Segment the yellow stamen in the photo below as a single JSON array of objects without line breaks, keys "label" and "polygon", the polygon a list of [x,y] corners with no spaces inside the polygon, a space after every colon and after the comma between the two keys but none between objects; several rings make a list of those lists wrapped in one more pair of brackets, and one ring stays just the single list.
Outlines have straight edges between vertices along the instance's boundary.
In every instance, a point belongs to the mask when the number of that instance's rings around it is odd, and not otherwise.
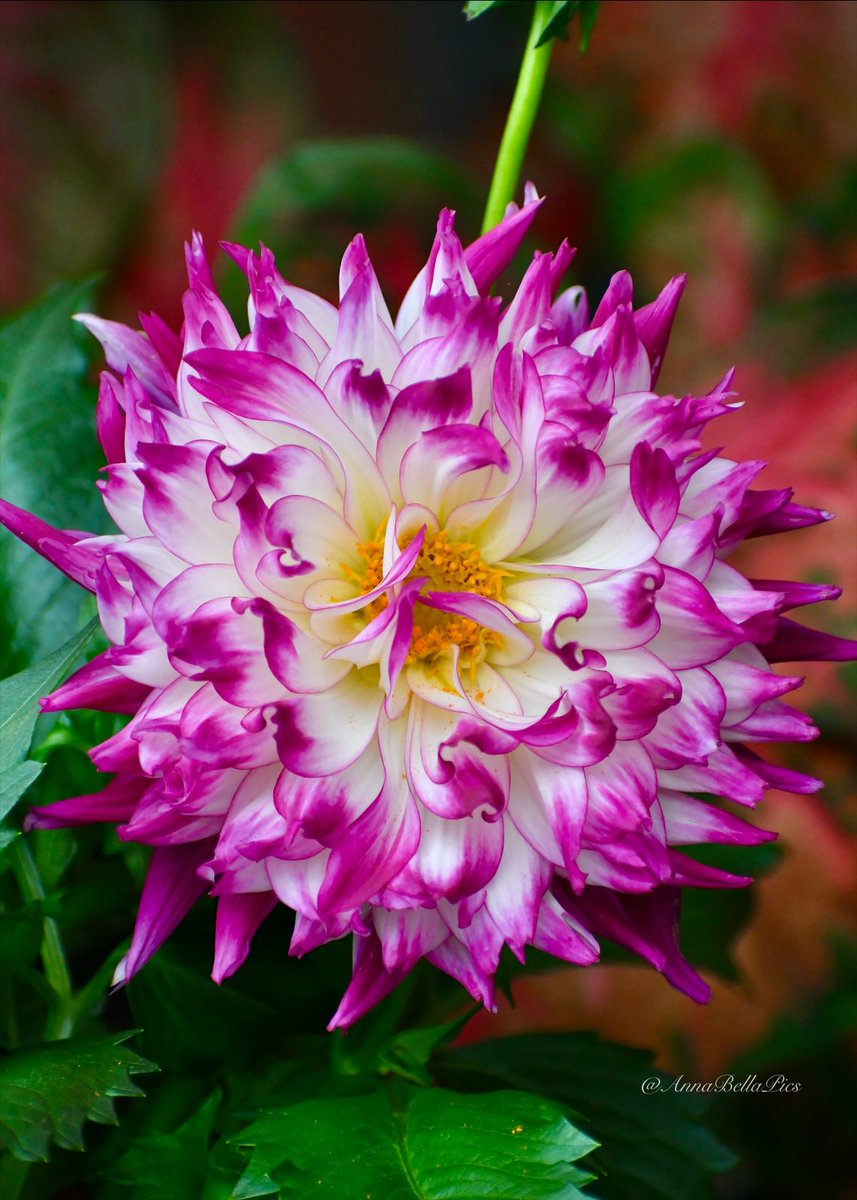
[{"label": "yellow stamen", "polygon": [[[426,591],[453,591],[474,593],[497,601],[502,597],[503,577],[509,573],[486,563],[477,547],[471,543],[453,541],[446,529],[428,534],[410,577],[428,576]],[[421,605],[417,610],[408,661],[435,662],[454,646],[459,647],[462,659],[469,667],[472,683],[477,666],[484,659],[488,645],[500,644],[500,635],[479,625],[470,618]],[[380,529],[373,540],[358,544],[357,550],[366,565],[362,574],[344,564],[342,569],[365,593],[374,589],[383,579],[384,532]],[[370,621],[388,606],[388,595],[384,594],[370,602],[360,611]],[[409,545],[415,535],[405,538],[403,549]]]}]

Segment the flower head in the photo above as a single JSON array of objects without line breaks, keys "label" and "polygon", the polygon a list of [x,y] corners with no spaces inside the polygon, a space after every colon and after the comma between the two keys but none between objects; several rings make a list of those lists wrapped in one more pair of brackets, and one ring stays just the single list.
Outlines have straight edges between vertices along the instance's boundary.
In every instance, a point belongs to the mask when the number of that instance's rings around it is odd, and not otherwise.
[{"label": "flower head", "polygon": [[530,944],[576,964],[595,961],[601,935],[633,948],[699,1001],[709,989],[680,955],[674,936],[682,887],[740,887],[749,881],[700,864],[681,847],[701,842],[757,843],[771,837],[708,797],[754,806],[768,785],[812,792],[819,782],[762,761],[747,743],[813,738],[812,722],[779,699],[801,681],[772,673],[771,661],[851,656],[850,643],[801,628],[781,613],[838,594],[835,588],[746,579],[723,559],[744,538],[814,524],[829,514],[792,504],[790,493],[750,489],[761,466],[700,453],[703,426],[732,407],[731,376],[704,397],[662,397],[653,390],[684,280],[673,279],[654,303],[634,310],[630,276],[618,273],[592,316],[581,288],[556,293],[572,253],[537,254],[508,306],[488,291],[515,253],[541,202],[533,194],[465,251],[444,211],[430,256],[393,322],[360,236],[344,253],[339,308],[283,280],[270,253],[226,247],[249,277],[249,333],[242,337],[218,296],[198,237],[190,245],[182,336],[149,315],[142,334],[90,315],[80,318],[106,347],[97,423],[109,464],[100,488],[120,533],[101,537],[58,531],[6,504],[4,522],[94,594],[111,647],[42,702],[47,710],[87,707],[133,714],[125,729],[91,752],[98,769],[116,775],[103,791],[35,810],[29,822],[44,828],[102,820],[155,849],[122,979],[138,970],[205,891],[218,898],[214,977],[221,981],[244,961],[254,931],[278,901],[296,911],[292,954],[353,934],[355,973],[332,1025],[351,1024],[426,956],[490,1007],[502,947],[522,957]]}]

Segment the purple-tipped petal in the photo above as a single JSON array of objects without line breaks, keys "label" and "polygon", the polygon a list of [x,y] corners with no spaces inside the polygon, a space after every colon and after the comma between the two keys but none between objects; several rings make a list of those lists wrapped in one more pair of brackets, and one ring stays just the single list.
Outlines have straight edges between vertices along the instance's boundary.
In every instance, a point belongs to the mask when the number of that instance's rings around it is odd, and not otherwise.
[{"label": "purple-tipped petal", "polygon": [[402,779],[388,777],[382,792],[365,813],[343,832],[333,849],[319,900],[320,909],[326,912],[355,908],[383,889],[412,858],[420,842],[421,832],[417,808]]},{"label": "purple-tipped petal", "polygon": [[677,988],[699,1003],[708,1003],[711,998],[711,989],[682,956],[678,944],[680,889],[674,886],[657,888],[648,894],[622,895],[603,888],[587,888],[582,896],[567,900],[565,893],[559,892],[560,903],[588,929],[598,937],[606,937],[625,946],[649,961]]},{"label": "purple-tipped petal", "polygon": [[222,895],[218,900],[215,940],[215,952],[212,977],[219,984],[238,970],[247,957],[253,935],[276,905],[276,895],[268,892]]},{"label": "purple-tipped petal", "polygon": [[121,976],[114,976],[114,983],[127,983],[146,963],[180,923],[208,887],[207,881],[198,874],[198,870],[210,856],[211,842],[194,842],[187,845],[160,846],[155,849],[142,893],[138,915],[130,947],[121,967]]},{"label": "purple-tipped petal", "polygon": [[759,645],[768,662],[829,661],[853,661],[857,656],[857,641],[805,627],[785,617],[777,620],[775,636]]},{"label": "purple-tipped petal", "polygon": [[336,1011],[326,1027],[331,1031],[340,1028],[348,1028],[388,995],[402,980],[407,972],[400,969],[390,972],[384,968],[381,943],[375,934],[355,938],[355,949],[352,979]]},{"label": "purple-tipped petal", "polygon": [[78,544],[93,536],[88,534],[77,534],[56,529],[32,514],[0,499],[0,523],[76,582],[91,591],[95,591],[95,576],[102,557],[93,547]]},{"label": "purple-tipped petal", "polygon": [[657,381],[663,361],[677,308],[685,288],[688,277],[683,274],[672,278],[655,301],[641,308],[634,313],[634,322],[638,337],[647,350],[651,365],[651,384],[653,388]]},{"label": "purple-tipped petal", "polygon": [[478,289],[482,294],[488,290],[513,259],[529,229],[544,199],[535,195],[520,208],[512,206],[498,225],[481,236],[465,250],[465,260]]},{"label": "purple-tipped petal", "polygon": [[28,830],[41,828],[48,829],[107,822],[114,823],[128,821],[151,780],[139,776],[123,775],[110,782],[101,792],[59,801],[32,809],[25,819],[24,827]]},{"label": "purple-tipped petal", "polygon": [[65,683],[39,702],[43,712],[54,712],[85,708],[114,713],[135,713],[152,689],[146,685],[139,683],[117,670],[108,660],[109,652],[81,668]]},{"label": "purple-tipped petal", "polygon": [[672,527],[678,511],[680,498],[674,469],[667,454],[660,448],[653,449],[644,441],[635,448],[631,461],[630,483],[632,494],[642,514],[652,529],[663,538]]}]

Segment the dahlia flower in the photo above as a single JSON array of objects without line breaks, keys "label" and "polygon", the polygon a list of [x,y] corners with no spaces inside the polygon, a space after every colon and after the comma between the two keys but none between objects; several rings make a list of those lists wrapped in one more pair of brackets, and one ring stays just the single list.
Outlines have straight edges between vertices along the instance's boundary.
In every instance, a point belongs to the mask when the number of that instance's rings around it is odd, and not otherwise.
[{"label": "dahlia flower", "polygon": [[834,587],[746,579],[723,558],[745,538],[815,524],[830,514],[793,504],[790,492],[750,489],[763,463],[737,463],[700,449],[703,427],[732,408],[731,374],[706,396],[659,396],[654,389],[684,279],[674,278],[654,302],[634,310],[630,275],[618,273],[592,316],[580,287],[556,293],[573,253],[536,254],[510,304],[488,293],[519,247],[541,202],[532,190],[500,225],[463,250],[449,210],[441,214],[432,251],[393,321],[359,235],[342,258],[339,308],[281,278],[270,251],[225,247],[249,278],[249,333],[242,336],[217,294],[199,237],[190,244],[182,335],[144,316],[141,333],[91,315],[79,317],[107,352],[96,417],[108,464],[100,488],[119,533],[99,537],[57,529],[5,503],[5,524],[94,595],[111,646],[43,701],[46,712],[83,707],[132,714],[125,728],[91,752],[97,768],[115,776],[102,791],[34,810],[31,827],[116,821],[120,837],[154,847],[131,945],[117,978],[130,979],[205,892],[218,898],[213,975],[218,982],[241,966],[255,930],[278,902],[295,910],[292,955],[352,934],[355,973],[330,1027],[353,1023],[425,957],[492,1008],[499,954],[535,946],[573,964],[593,963],[603,936],[637,951],[697,1001],[710,990],[680,954],[675,935],[682,887],[740,887],[750,881],[699,863],[681,847],[709,841],[750,845],[772,838],[710,797],[753,806],[769,786],[810,793],[819,781],[761,760],[749,744],[813,738],[813,723],[780,699],[801,681],[772,672],[775,661],[850,657],[851,643],[802,628],[781,613],[839,594]]}]

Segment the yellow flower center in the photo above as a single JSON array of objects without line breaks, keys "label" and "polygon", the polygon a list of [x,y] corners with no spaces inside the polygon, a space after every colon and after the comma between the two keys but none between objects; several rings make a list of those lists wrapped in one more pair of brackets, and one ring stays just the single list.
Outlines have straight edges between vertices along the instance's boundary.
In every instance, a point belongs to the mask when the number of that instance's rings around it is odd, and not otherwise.
[{"label": "yellow flower center", "polygon": [[[446,530],[428,533],[418,559],[409,577],[428,576],[427,591],[468,592],[499,600],[502,594],[503,577],[509,573],[486,563],[477,547],[471,543],[454,542]],[[436,661],[454,645],[459,647],[463,658],[472,667],[484,658],[487,646],[500,643],[500,635],[479,625],[467,617],[419,605],[415,611],[414,629],[408,661]],[[346,568],[362,590],[368,592],[379,584],[383,577],[384,539],[380,532],[373,540],[358,544],[357,549],[366,566],[362,574]],[[370,621],[388,606],[386,594],[372,601],[362,611]],[[405,539],[403,550],[413,539],[413,535]]]}]

